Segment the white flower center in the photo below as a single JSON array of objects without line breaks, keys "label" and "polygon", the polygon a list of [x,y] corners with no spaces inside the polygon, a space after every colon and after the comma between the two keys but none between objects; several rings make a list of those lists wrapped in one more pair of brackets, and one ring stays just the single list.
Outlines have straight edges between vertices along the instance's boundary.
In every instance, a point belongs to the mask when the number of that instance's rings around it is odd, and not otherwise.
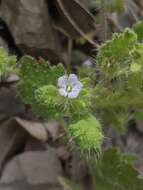
[{"label": "white flower center", "polygon": [[67,85],[66,90],[67,92],[71,92],[72,90],[72,86],[71,85]]}]

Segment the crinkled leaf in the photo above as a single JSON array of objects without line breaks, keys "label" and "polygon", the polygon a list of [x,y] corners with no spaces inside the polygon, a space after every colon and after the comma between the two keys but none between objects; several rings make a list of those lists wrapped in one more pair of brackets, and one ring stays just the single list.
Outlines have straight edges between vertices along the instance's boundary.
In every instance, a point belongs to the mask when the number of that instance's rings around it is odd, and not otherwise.
[{"label": "crinkled leaf", "polygon": [[56,66],[50,66],[48,62],[42,61],[44,60],[38,62],[33,58],[29,56],[24,56],[21,61],[20,70],[19,74],[21,79],[18,85],[18,89],[20,93],[20,94],[26,103],[31,104],[36,101],[34,96],[35,90],[36,90],[40,87],[50,84],[56,85],[57,83],[58,77],[63,75],[64,73],[64,68],[62,64],[60,64]]},{"label": "crinkled leaf", "polygon": [[137,36],[132,30],[128,29],[126,29],[123,33],[117,34],[116,33],[114,34],[112,39],[106,42],[102,46],[99,50],[98,55],[98,60],[99,64],[102,64],[106,62],[111,62],[113,61],[118,62],[127,60],[129,57],[130,50],[133,48],[137,41]]},{"label": "crinkled leaf", "polygon": [[94,89],[94,96],[92,96],[93,101],[91,105],[94,111],[98,111],[98,113],[105,125],[110,125],[114,126],[119,129],[123,132],[123,128],[134,115],[132,111],[139,110],[143,109],[142,97],[143,97],[143,66],[142,61],[143,63],[143,44],[137,42],[137,36],[134,31],[129,29],[125,29],[125,31],[119,34],[114,34],[112,39],[104,43],[99,50],[97,57],[97,61],[96,68],[98,69],[98,73],[96,75],[96,85]]},{"label": "crinkled leaf", "polygon": [[63,99],[60,95],[59,97],[58,88],[55,86],[51,85],[47,85],[39,88],[35,91],[35,95],[36,103],[34,106],[34,110],[40,115],[45,118],[51,118],[51,119],[55,118],[59,118],[64,117],[65,112],[64,111],[64,97]]},{"label": "crinkled leaf", "polygon": [[116,149],[108,149],[104,154],[102,160],[98,161],[95,168],[94,169],[96,170],[92,170],[93,174],[94,176],[95,174],[96,185],[96,189],[99,190],[115,190],[113,189],[122,190],[127,190],[125,189],[134,190],[142,190],[143,184],[143,180],[139,179],[138,176],[138,172],[134,169],[133,164],[134,159],[135,161],[135,156],[122,153],[120,150]]}]

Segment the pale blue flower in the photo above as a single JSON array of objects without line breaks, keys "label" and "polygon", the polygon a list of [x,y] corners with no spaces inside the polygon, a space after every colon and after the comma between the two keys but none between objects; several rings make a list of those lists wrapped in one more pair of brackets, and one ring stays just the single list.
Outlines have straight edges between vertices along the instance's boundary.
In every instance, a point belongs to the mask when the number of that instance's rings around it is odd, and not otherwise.
[{"label": "pale blue flower", "polygon": [[69,76],[67,75],[61,76],[58,80],[59,94],[62,96],[67,97],[71,99],[72,99],[76,98],[79,94],[83,85],[82,84],[78,79],[76,75],[74,74],[70,74]]},{"label": "pale blue flower", "polygon": [[91,59],[87,59],[83,62],[83,66],[88,67],[92,67],[93,65],[93,63]]}]

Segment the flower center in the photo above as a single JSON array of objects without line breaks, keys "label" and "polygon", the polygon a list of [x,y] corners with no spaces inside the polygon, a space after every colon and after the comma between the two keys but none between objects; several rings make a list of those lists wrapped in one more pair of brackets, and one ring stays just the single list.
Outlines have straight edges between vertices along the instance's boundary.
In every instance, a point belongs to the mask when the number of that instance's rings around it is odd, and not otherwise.
[{"label": "flower center", "polygon": [[67,93],[68,92],[71,92],[72,90],[72,86],[70,85],[69,84],[66,88]]}]

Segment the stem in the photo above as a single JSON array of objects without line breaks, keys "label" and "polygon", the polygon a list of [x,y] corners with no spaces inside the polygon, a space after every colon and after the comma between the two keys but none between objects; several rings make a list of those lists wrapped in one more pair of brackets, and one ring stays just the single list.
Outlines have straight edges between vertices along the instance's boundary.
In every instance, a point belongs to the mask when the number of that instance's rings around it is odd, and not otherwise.
[{"label": "stem", "polygon": [[69,75],[71,72],[71,68],[72,56],[73,42],[73,40],[69,38],[68,40],[68,44],[67,55],[67,65],[66,63],[67,67],[67,74]]},{"label": "stem", "polygon": [[107,37],[107,15],[106,4],[106,0],[101,0],[101,17],[102,23],[101,21],[102,26],[101,24],[102,30],[102,35],[103,33],[102,37],[102,40],[105,41],[106,41]]}]

